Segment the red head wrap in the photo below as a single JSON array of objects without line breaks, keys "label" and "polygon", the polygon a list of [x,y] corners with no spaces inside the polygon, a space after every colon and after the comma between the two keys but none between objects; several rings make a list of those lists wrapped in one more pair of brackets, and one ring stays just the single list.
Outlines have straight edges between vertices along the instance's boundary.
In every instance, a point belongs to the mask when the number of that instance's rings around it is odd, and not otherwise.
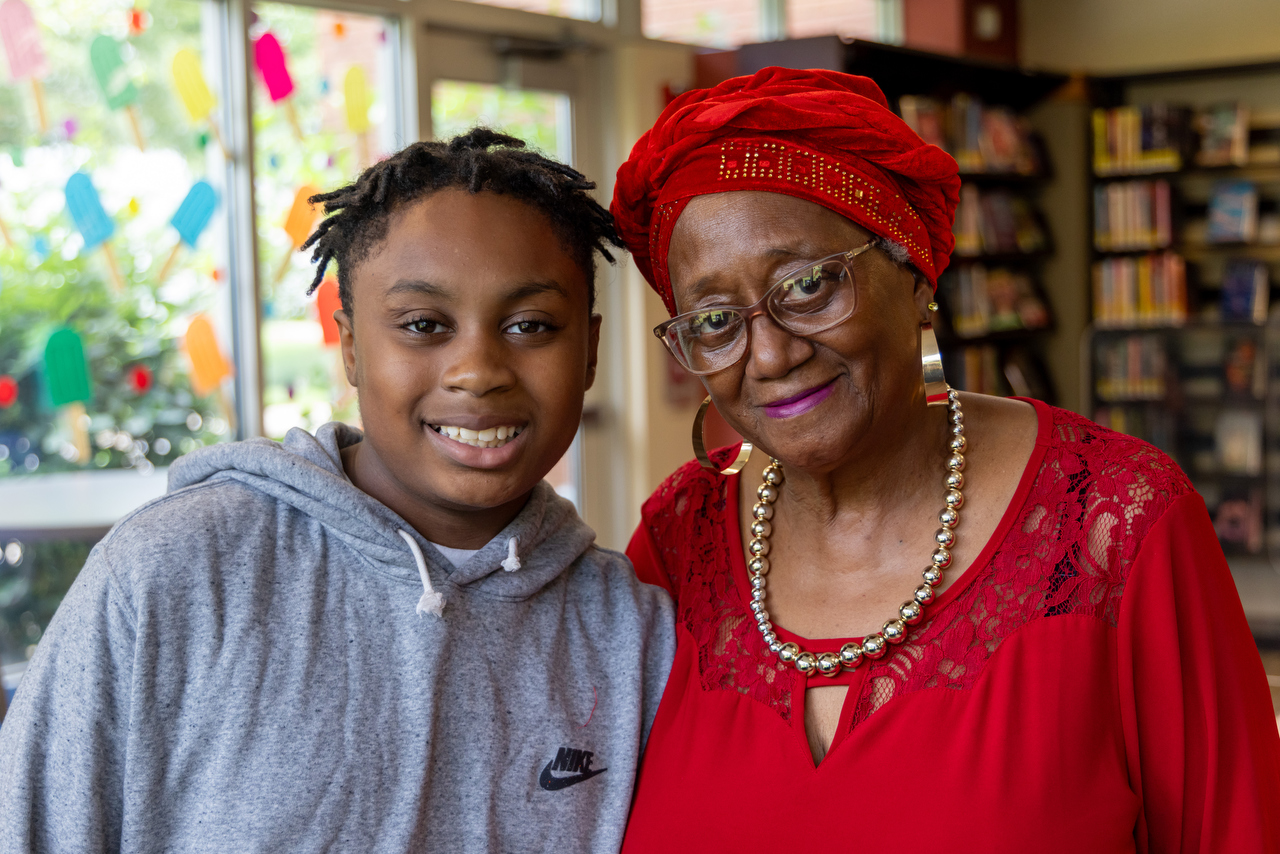
[{"label": "red head wrap", "polygon": [[954,247],[952,226],[960,185],[956,161],[941,149],[924,143],[889,107],[883,93],[870,78],[823,70],[797,70],[769,67],[749,77],[733,78],[709,90],[691,90],[674,99],[636,145],[619,170],[611,209],[619,231],[641,271],[673,315],[676,311],[667,266],[669,240],[676,221],[690,197],[746,189],[794,195],[830,208],[873,233],[903,245],[915,266],[935,285]]}]

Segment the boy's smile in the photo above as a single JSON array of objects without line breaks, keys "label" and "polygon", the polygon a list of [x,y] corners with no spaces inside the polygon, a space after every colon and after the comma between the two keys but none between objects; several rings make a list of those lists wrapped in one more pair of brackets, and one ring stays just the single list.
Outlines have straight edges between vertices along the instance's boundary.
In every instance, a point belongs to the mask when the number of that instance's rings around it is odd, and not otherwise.
[{"label": "boy's smile", "polygon": [[564,245],[543,213],[526,203],[499,194],[446,187],[412,203],[392,216],[386,235],[354,269],[351,316],[338,312],[346,371],[359,396],[366,440],[344,452],[344,466],[355,484],[395,510],[433,541],[459,548],[481,547],[518,513],[530,491],[569,448],[580,422],[584,393],[594,378],[600,319],[589,312],[588,273]]}]

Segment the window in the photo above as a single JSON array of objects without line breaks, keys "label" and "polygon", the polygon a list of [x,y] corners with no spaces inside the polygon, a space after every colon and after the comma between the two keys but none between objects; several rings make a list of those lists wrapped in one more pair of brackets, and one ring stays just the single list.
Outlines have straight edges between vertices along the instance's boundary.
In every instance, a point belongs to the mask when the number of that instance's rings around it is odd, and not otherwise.
[{"label": "window", "polygon": [[750,0],[743,2],[728,0],[694,0],[690,2],[675,0],[643,0],[642,12],[643,32],[647,37],[719,48],[727,48],[779,38],[800,38],[829,35],[875,40],[895,44],[902,43],[902,0]]},{"label": "window", "polygon": [[799,38],[834,34],[847,38],[878,39],[881,33],[879,17],[883,0],[788,0],[786,7],[786,31],[791,38]]},{"label": "window", "polygon": [[332,419],[358,424],[355,392],[346,383],[332,313],[336,306],[336,273],[333,269],[315,297],[306,296],[315,271],[309,256],[298,251],[321,215],[305,201],[310,195],[348,183],[379,157],[400,147],[402,138],[395,91],[397,34],[394,22],[379,17],[342,13],[281,4],[257,4],[250,32],[256,76],[253,92],[253,117],[255,140],[255,185],[262,323],[263,433],[279,439],[295,425],[311,430]]},{"label": "window", "polygon": [[[157,0],[135,15],[119,4],[89,4],[71,13],[55,0],[30,0],[26,5],[6,4],[5,43],[10,75],[0,87],[0,300],[0,477],[107,468],[131,468],[146,475],[193,447],[232,438],[235,416],[228,351],[232,333],[225,195],[227,170],[213,130],[222,122],[217,83],[223,78],[215,35],[202,26],[201,4],[187,0]],[[174,81],[175,60],[183,85]]]},{"label": "window", "polygon": [[761,41],[762,9],[761,0],[648,0],[643,0],[642,13],[642,27],[645,37],[707,46],[717,48],[728,48]]},{"label": "window", "polygon": [[0,585],[0,683],[12,690],[35,644],[87,555],[93,541],[12,535],[14,529],[75,527],[105,511],[104,525],[164,489],[163,467],[194,447],[232,439],[236,432],[232,257],[228,232],[230,171],[222,147],[226,143],[225,38],[209,5],[192,0],[152,0],[143,10],[122,2],[70,4],[59,0],[6,2],[0,17],[6,75],[0,76],[0,506],[7,507],[0,522]]},{"label": "window", "polygon": [[572,163],[572,131],[569,96],[559,93],[521,89],[511,89],[496,85],[461,81],[441,80],[434,83],[432,89],[432,116],[433,136],[437,139],[446,139],[480,125],[492,128],[519,138],[548,156],[567,163]]},{"label": "window", "polygon": [[601,16],[601,8],[599,0],[472,0],[482,4],[537,13],[592,21],[599,20]]}]

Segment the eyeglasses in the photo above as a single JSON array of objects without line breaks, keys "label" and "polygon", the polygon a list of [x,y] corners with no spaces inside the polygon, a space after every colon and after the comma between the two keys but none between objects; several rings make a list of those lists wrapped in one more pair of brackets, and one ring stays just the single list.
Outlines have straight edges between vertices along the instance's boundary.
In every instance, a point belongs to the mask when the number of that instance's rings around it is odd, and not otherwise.
[{"label": "eyeglasses", "polygon": [[781,328],[795,335],[808,336],[830,329],[849,318],[855,310],[857,299],[856,277],[850,262],[873,246],[870,242],[855,249],[834,255],[792,270],[771,286],[755,305],[745,307],[715,306],[681,314],[655,327],[654,335],[661,338],[683,368],[696,375],[708,375],[730,367],[742,359],[749,347],[751,321],[758,315],[767,313]]}]

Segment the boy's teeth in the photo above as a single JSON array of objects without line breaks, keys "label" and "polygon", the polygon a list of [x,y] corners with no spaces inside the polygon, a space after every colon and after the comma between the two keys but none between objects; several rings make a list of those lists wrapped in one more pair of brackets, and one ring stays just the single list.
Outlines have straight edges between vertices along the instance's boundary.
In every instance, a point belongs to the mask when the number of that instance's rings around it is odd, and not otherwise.
[{"label": "boy's teeth", "polygon": [[523,427],[507,426],[496,427],[478,431],[449,425],[430,425],[439,433],[462,443],[483,448],[494,448],[502,446],[522,432]]}]

